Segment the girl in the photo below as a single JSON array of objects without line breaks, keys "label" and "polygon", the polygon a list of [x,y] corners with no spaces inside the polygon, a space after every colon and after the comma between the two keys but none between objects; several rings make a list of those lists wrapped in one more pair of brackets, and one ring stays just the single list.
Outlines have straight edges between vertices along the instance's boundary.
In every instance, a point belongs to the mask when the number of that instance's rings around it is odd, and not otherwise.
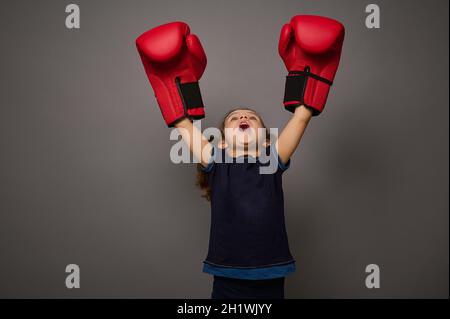
[{"label": "girl", "polygon": [[[261,118],[254,110],[244,108],[233,110],[224,117],[221,139],[217,146],[212,145],[187,118],[198,119],[203,118],[205,114],[198,81],[205,70],[207,59],[198,37],[190,33],[190,27],[184,22],[174,22],[159,26],[144,33],[136,39],[136,45],[166,123],[170,127],[177,127],[191,151],[201,164],[198,183],[205,193],[205,197],[211,201],[211,225],[209,251],[204,263],[204,272],[214,275],[212,298],[284,298],[284,277],[295,270],[295,262],[289,250],[284,218],[284,203],[282,185],[282,174],[289,166],[291,156],[297,147],[311,116],[320,114],[323,109],[338,66],[345,32],[342,24],[335,20],[319,16],[297,15],[282,27],[278,49],[288,72],[283,105],[294,114],[276,141],[272,141],[261,129],[265,127]],[[268,174],[266,162],[261,159],[270,157],[269,164],[276,162],[275,170]],[[198,136],[202,147],[197,147]]]},{"label": "girl", "polygon": [[[284,298],[284,277],[295,270],[295,262],[289,250],[284,218],[284,203],[282,185],[282,174],[289,166],[291,156],[299,144],[313,113],[309,108],[302,106],[296,108],[291,118],[277,140],[272,142],[269,135],[262,133],[265,126],[260,116],[253,110],[246,108],[234,109],[226,114],[221,127],[222,137],[217,146],[209,142],[187,118],[175,124],[194,156],[201,161],[197,183],[204,192],[204,197],[211,202],[211,223],[209,249],[204,265],[203,271],[214,276],[211,298],[215,299],[224,298],[240,299],[257,298]],[[263,174],[261,168],[268,165],[259,159],[264,155],[277,163],[276,168],[272,174]],[[198,135],[201,139],[201,148],[194,147],[194,139]]]}]

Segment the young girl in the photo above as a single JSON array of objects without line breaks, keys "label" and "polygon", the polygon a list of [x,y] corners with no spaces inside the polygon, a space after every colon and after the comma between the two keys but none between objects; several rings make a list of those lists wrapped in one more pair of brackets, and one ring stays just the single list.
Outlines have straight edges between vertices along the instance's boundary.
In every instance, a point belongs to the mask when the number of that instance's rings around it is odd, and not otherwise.
[{"label": "young girl", "polygon": [[[278,138],[274,141],[265,133],[260,133],[265,126],[260,116],[254,110],[243,108],[233,110],[226,115],[223,121],[221,139],[217,146],[213,146],[190,121],[203,118],[205,114],[198,81],[205,70],[207,59],[198,37],[190,33],[190,27],[184,22],[174,22],[159,26],[144,33],[136,39],[136,45],[167,126],[178,128],[193,154],[200,162],[202,166],[199,177],[199,185],[205,192],[205,197],[211,201],[211,225],[209,251],[204,264],[204,272],[214,275],[212,298],[284,298],[284,277],[295,270],[295,262],[289,249],[284,219],[284,203],[282,185],[282,174],[289,166],[291,156],[297,147],[311,116],[320,114],[324,107],[339,62],[344,35],[344,26],[337,21],[325,17],[298,15],[282,27],[278,50],[289,73],[286,78],[284,106],[294,114]],[[276,162],[275,170],[267,170],[267,156],[270,163]],[[200,140],[201,147],[197,147],[197,136]]]},{"label": "young girl", "polygon": [[[295,261],[289,250],[284,218],[284,203],[282,185],[282,174],[289,166],[291,156],[297,147],[312,115],[312,110],[302,106],[297,108],[277,140],[271,143],[269,136],[263,133],[265,126],[260,116],[253,110],[246,108],[235,109],[226,114],[222,124],[222,138],[216,146],[209,142],[187,118],[175,124],[196,158],[201,162],[198,180],[198,184],[205,192],[204,196],[211,201],[211,224],[209,250],[204,265],[203,271],[214,276],[212,299],[225,298],[239,299],[252,298],[284,298],[284,277],[295,270]],[[259,160],[262,155],[266,155],[278,165],[273,174],[263,174],[260,168],[269,165]],[[194,147],[194,136],[200,136],[202,148]]]}]

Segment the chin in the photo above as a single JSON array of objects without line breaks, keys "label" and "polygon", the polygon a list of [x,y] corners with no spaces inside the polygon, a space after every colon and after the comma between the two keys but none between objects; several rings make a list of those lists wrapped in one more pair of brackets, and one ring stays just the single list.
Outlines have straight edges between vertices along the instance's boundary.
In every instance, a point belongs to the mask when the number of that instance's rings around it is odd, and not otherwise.
[{"label": "chin", "polygon": [[242,147],[247,147],[256,143],[256,139],[249,135],[242,135],[237,137],[237,146]]},{"label": "chin", "polygon": [[233,149],[232,144],[233,138],[235,139],[235,149],[241,149],[241,150],[250,148],[255,147],[256,147],[257,141],[258,140],[256,135],[254,131],[253,130],[255,129],[249,129],[251,130],[241,131],[235,132],[234,136],[229,138],[227,138],[227,142],[231,149],[232,147]]}]

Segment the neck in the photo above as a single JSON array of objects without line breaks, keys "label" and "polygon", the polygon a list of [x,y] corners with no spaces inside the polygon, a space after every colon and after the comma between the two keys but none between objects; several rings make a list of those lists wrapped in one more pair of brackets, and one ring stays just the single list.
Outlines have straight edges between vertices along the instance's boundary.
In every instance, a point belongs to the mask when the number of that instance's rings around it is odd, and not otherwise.
[{"label": "neck", "polygon": [[226,151],[228,151],[228,155],[231,157],[248,156],[258,157],[260,152],[259,153],[259,149],[254,147],[250,148],[244,147],[242,148],[237,148],[235,149],[231,148]]}]

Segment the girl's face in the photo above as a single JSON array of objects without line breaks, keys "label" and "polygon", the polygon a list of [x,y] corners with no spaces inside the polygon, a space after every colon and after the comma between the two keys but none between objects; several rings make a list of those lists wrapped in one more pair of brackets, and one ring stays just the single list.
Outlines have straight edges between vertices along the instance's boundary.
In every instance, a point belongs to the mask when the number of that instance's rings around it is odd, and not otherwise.
[{"label": "girl's face", "polygon": [[258,143],[260,130],[257,128],[264,128],[263,124],[258,114],[253,111],[249,110],[236,110],[229,114],[226,118],[224,124],[225,142],[227,143],[228,147],[239,148],[239,149],[246,148],[250,145],[254,145]]}]

